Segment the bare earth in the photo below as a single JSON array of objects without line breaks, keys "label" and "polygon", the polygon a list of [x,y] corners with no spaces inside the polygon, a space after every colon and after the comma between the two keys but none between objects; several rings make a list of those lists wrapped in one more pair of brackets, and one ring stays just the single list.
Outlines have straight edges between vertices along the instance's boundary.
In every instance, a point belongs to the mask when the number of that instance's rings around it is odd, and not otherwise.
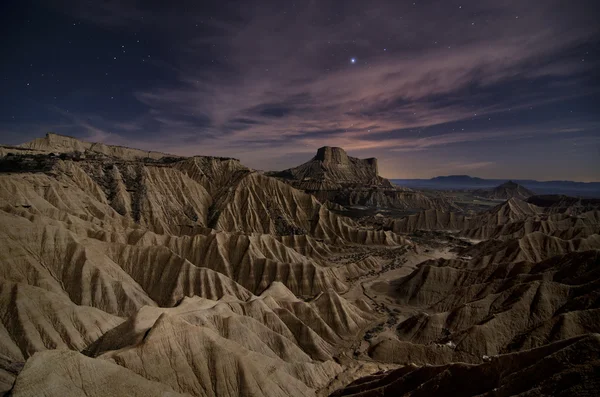
[{"label": "bare earth", "polygon": [[465,210],[442,192],[426,193],[397,188],[378,175],[376,159],[353,159],[340,148],[322,148],[310,162],[282,173],[263,173],[247,168],[236,159],[199,156],[188,158],[88,142],[53,134],[18,147],[0,146],[0,392],[14,396],[264,396],[577,395],[597,395],[600,387],[600,212],[593,202],[568,198],[526,197],[529,193],[511,185],[498,189],[503,199],[494,204]]}]

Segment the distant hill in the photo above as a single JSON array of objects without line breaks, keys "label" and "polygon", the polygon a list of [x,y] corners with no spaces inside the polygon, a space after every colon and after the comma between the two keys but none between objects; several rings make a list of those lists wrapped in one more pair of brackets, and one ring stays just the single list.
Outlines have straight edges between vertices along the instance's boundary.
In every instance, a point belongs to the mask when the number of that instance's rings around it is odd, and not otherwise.
[{"label": "distant hill", "polygon": [[443,184],[448,184],[452,185],[455,184],[460,184],[472,186],[477,186],[486,183],[486,180],[477,177],[473,177],[466,175],[450,175],[448,176],[440,176],[432,178],[431,181],[436,183]]},{"label": "distant hill", "polygon": [[600,198],[600,182],[551,181],[522,180],[518,179],[486,179],[464,175],[451,175],[447,176],[440,176],[429,179],[391,179],[390,181],[396,185],[416,189],[457,190],[493,189],[503,184],[511,181],[521,186],[538,194],[553,195],[563,195],[593,198],[595,197]]},{"label": "distant hill", "polygon": [[535,195],[535,193],[519,184],[512,181],[507,182],[502,184],[491,190],[480,190],[474,191],[479,195],[491,199],[498,199],[507,200],[513,198],[526,199],[530,197]]}]

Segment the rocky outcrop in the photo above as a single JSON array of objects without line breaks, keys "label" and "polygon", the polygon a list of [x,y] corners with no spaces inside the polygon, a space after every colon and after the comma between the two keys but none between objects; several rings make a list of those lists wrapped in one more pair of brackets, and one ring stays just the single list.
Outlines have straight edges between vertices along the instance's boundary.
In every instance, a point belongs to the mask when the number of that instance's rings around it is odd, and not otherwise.
[{"label": "rocky outcrop", "polygon": [[290,181],[292,185],[299,189],[315,191],[320,190],[336,190],[353,186],[368,187],[375,186],[385,188],[392,188],[392,184],[386,179],[378,175],[377,159],[373,158],[365,159],[360,159],[348,156],[342,148],[334,147],[321,147],[310,161],[297,167],[270,174]]}]

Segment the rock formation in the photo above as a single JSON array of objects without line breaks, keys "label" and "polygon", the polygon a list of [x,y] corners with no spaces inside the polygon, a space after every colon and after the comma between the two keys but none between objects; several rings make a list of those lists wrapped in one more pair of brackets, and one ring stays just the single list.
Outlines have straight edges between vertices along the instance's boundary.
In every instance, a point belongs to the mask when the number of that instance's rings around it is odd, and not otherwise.
[{"label": "rock formation", "polygon": [[320,201],[329,201],[343,205],[354,205],[406,209],[435,209],[446,210],[454,207],[452,203],[441,196],[431,196],[408,189],[396,187],[388,180],[378,175],[377,158],[360,159],[348,156],[342,148],[334,147],[321,147],[311,160],[297,167],[278,172],[271,172],[267,175],[275,176],[297,188],[313,195]]},{"label": "rock formation", "polygon": [[342,148],[334,147],[321,147],[311,160],[297,167],[271,174],[289,180],[292,185],[299,189],[312,191],[329,190],[339,190],[346,187],[371,187],[392,188],[393,186],[388,180],[378,175],[377,159],[373,158],[365,159],[360,159],[348,156]]},{"label": "rock formation", "polygon": [[102,143],[95,143],[85,142],[72,137],[53,133],[49,133],[43,138],[37,138],[32,141],[18,146],[21,148],[36,150],[41,152],[64,153],[95,154],[99,154],[111,157],[117,157],[124,160],[134,160],[147,159],[158,160],[169,157],[178,157],[159,152],[147,151],[112,145],[106,145]]}]

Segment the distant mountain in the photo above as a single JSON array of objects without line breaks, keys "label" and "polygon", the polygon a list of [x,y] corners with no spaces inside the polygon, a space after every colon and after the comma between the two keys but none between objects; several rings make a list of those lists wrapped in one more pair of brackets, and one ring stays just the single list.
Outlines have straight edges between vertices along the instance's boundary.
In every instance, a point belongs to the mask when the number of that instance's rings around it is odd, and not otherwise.
[{"label": "distant mountain", "polygon": [[507,182],[502,184],[491,190],[476,191],[479,195],[491,199],[498,199],[507,200],[513,198],[526,199],[530,197],[535,195],[535,193],[519,184],[512,181]]},{"label": "distant mountain", "polygon": [[486,179],[468,176],[469,175],[452,175],[448,176],[440,176],[429,179],[391,179],[390,181],[396,185],[416,189],[455,190],[493,189],[500,185],[511,181],[521,186],[538,194],[553,195],[564,195],[582,197],[600,197],[600,182],[551,181],[522,180],[518,179]]},{"label": "distant mountain", "polygon": [[477,177],[473,177],[466,175],[450,175],[448,176],[440,176],[432,178],[431,181],[442,184],[455,184],[474,185],[478,185],[485,184],[485,180]]}]

